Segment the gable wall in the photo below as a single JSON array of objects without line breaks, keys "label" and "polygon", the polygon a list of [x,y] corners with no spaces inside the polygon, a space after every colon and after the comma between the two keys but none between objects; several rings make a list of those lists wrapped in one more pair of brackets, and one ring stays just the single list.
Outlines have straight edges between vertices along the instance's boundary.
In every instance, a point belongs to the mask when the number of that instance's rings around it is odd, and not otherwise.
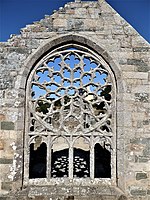
[{"label": "gable wall", "polygon": [[[10,198],[21,199],[26,197],[19,197],[19,192],[15,198],[14,194],[22,188],[23,156],[24,121],[25,95],[25,85],[27,77],[30,72],[31,68],[39,57],[47,51],[55,46],[68,41],[72,42],[77,41],[96,50],[110,65],[115,74],[117,85],[117,139],[118,179],[118,186],[126,197],[132,200],[148,200],[150,193],[149,183],[150,179],[150,139],[149,135],[150,131],[150,69],[149,46],[147,42],[108,5],[104,1],[94,2],[69,3],[50,16],[46,16],[40,21],[28,26],[21,30],[21,34],[17,36],[13,36],[7,43],[0,43],[0,62],[1,66],[0,77],[0,102],[1,106],[0,113],[0,156],[1,182],[1,196],[5,199]],[[84,196],[88,199],[87,187]],[[24,196],[28,193],[23,187]]]}]

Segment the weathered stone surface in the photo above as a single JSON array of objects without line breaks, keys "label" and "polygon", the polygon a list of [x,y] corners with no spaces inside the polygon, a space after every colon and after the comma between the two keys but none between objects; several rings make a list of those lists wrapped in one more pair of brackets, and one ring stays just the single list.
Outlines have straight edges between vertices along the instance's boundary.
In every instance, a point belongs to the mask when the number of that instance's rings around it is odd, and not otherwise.
[{"label": "weathered stone surface", "polygon": [[136,196],[146,196],[146,190],[142,190],[138,189],[140,190],[131,190],[131,195]]},{"label": "weathered stone surface", "polygon": [[147,179],[148,178],[146,173],[137,173],[136,176],[136,180]]},{"label": "weathered stone surface", "polygon": [[1,129],[4,130],[14,130],[14,123],[12,122],[4,121],[2,122],[1,123]]},{"label": "weathered stone surface", "polygon": [[149,125],[150,124],[150,120],[144,120],[143,123],[143,125]]},{"label": "weathered stone surface", "polygon": [[140,46],[142,47],[137,47],[133,48],[133,51],[136,52],[149,52],[150,47],[149,49],[149,47],[144,47]]},{"label": "weathered stone surface", "polygon": [[12,188],[12,183],[8,182],[2,182],[1,187],[4,191],[5,190],[10,191]]},{"label": "weathered stone surface", "polygon": [[0,200],[9,200],[9,198],[7,197],[0,197]]},{"label": "weathered stone surface", "polygon": [[0,139],[0,150],[3,150],[4,148],[4,141]]},{"label": "weathered stone surface", "polygon": [[135,97],[137,101],[144,102],[148,102],[149,100],[149,93],[135,93]]},{"label": "weathered stone surface", "polygon": [[12,164],[13,160],[14,159],[1,158],[0,159],[0,164]]},{"label": "weathered stone surface", "polygon": [[138,158],[138,162],[143,163],[149,162],[149,157],[147,156],[139,156]]},{"label": "weathered stone surface", "polygon": [[127,59],[127,64],[130,65],[143,66],[145,66],[146,65],[143,60],[137,59]]},{"label": "weathered stone surface", "polygon": [[118,200],[127,200],[127,197],[123,195],[121,195]]},{"label": "weathered stone surface", "polygon": [[[150,175],[150,170],[149,166],[150,158],[150,72],[150,62],[149,58],[150,48],[148,43],[114,10],[104,0],[94,1],[83,1],[77,0],[74,2],[70,2],[49,16],[23,28],[20,35],[12,35],[8,42],[0,43],[0,149],[0,200],[28,200],[32,199],[43,200],[124,200],[148,200],[150,193],[149,187]],[[30,74],[32,74],[36,64],[49,52],[53,51],[57,48],[68,44],[73,45],[69,47],[82,46],[81,49],[87,48],[86,52],[91,51],[95,57],[101,57],[102,62],[107,64],[107,69],[110,73],[110,82],[115,86],[111,94],[111,99],[114,103],[110,109],[109,118],[106,115],[108,126],[111,130],[112,136],[107,138],[107,141],[111,140],[111,166],[112,176],[110,180],[105,178],[99,179],[89,178],[83,180],[79,178],[71,179],[65,178],[51,179],[50,177],[42,179],[32,179],[28,180],[30,143],[36,142],[31,140],[32,134],[28,137],[28,127],[30,123],[34,123],[34,120],[29,121],[28,114],[29,116],[27,102],[29,97],[27,93]],[[105,133],[100,130],[97,126],[98,132],[99,144],[110,133],[106,128]],[[47,143],[47,147],[52,146],[49,142],[49,132],[39,128],[42,132],[39,134],[45,137],[43,141]],[[91,153],[90,165],[94,166],[94,153]],[[92,140],[93,145],[90,142],[90,150],[92,151],[97,140]],[[48,168],[50,168],[50,152],[47,152]],[[83,134],[78,135],[89,139],[89,133]],[[109,107],[107,101],[105,108]],[[104,147],[108,148],[107,142]],[[39,119],[38,128],[41,122]]]},{"label": "weathered stone surface", "polygon": [[150,195],[150,190],[147,190],[147,194]]},{"label": "weathered stone surface", "polygon": [[149,67],[144,65],[145,64],[138,66],[137,67],[137,71],[142,72],[148,72],[149,71]]}]

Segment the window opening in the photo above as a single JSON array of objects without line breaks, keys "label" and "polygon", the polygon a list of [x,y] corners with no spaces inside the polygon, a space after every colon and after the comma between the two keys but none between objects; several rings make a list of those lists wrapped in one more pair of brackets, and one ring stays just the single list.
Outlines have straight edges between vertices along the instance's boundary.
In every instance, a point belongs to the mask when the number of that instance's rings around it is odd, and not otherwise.
[{"label": "window opening", "polygon": [[80,178],[84,177],[85,178],[90,176],[90,151],[89,147],[90,148],[88,143],[86,139],[82,137],[81,137],[75,141],[74,147],[73,151],[74,149],[73,156],[73,176],[76,177]]},{"label": "window opening", "polygon": [[113,135],[113,124],[112,115],[113,117],[112,108],[115,105],[113,97],[114,93],[113,83],[109,67],[101,57],[94,53],[92,51],[77,45],[77,48],[73,47],[65,48],[66,47],[59,48],[51,52],[43,58],[39,62],[34,68],[28,80],[27,103],[29,123],[28,126],[28,138],[30,150],[29,167],[29,178],[54,178],[58,177],[81,178],[91,177],[92,178],[111,178],[112,171],[111,166],[112,161],[111,156],[112,151],[106,148],[98,142],[103,137],[110,149],[113,149],[112,143]]},{"label": "window opening", "polygon": [[103,147],[98,143],[96,144],[95,145],[94,150],[95,156],[94,154],[95,162],[95,178],[111,178],[111,165],[110,167],[111,161],[111,155],[109,151],[104,147]]},{"label": "window opening", "polygon": [[63,139],[65,138],[60,137],[56,139],[55,138],[55,142],[52,147],[51,154],[51,177],[55,178],[56,177],[68,177],[69,160],[69,150],[67,142]]},{"label": "window opening", "polygon": [[37,137],[35,140],[35,143],[30,144],[30,155],[29,172],[29,178],[45,178],[46,176],[46,171],[47,155],[47,148],[45,143],[41,143],[41,138]]}]

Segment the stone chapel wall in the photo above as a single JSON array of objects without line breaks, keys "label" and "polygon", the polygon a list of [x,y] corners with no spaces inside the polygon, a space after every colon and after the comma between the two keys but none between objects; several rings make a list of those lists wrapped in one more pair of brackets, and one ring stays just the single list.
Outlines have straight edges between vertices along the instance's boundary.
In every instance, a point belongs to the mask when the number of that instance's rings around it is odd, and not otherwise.
[{"label": "stone chapel wall", "polygon": [[[75,2],[69,3],[52,14],[39,21],[27,26],[21,30],[20,35],[12,35],[9,41],[0,43],[0,199],[4,200],[11,199],[17,200],[28,199],[67,199],[84,200],[113,199],[146,200],[150,199],[150,97],[150,69],[149,44],[123,19],[103,0],[96,2]],[[109,65],[116,79],[116,147],[117,172],[116,187],[109,186],[104,183],[96,185],[87,185],[81,184],[74,186],[71,181],[67,185],[59,184],[59,180],[54,186],[47,183],[48,187],[44,185],[24,185],[24,147],[25,125],[25,98],[26,82],[31,71],[36,62],[46,54],[50,50],[67,43],[77,43],[90,48],[98,54],[100,54]]]}]

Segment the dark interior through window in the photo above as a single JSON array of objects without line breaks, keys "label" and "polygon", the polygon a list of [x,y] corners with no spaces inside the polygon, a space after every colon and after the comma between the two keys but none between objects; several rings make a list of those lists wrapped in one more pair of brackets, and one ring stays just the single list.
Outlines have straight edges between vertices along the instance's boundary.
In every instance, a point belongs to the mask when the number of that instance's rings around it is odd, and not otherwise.
[{"label": "dark interior through window", "polygon": [[81,150],[83,149],[74,148],[73,166],[73,176],[76,177],[80,177],[78,178],[84,177],[85,177],[85,178],[90,176],[90,153],[89,151]]},{"label": "dark interior through window", "polygon": [[96,143],[95,146],[94,150],[95,154],[95,178],[111,178],[111,164],[110,166],[111,159],[111,155],[110,153],[107,149],[102,147],[99,143]]},{"label": "dark interior through window", "polygon": [[47,148],[45,143],[40,144],[39,148],[38,146],[37,148],[36,145],[32,143],[30,146],[30,155],[29,172],[29,178],[45,178],[46,176],[46,166],[47,158],[46,160],[47,152]]},{"label": "dark interior through window", "polygon": [[68,166],[69,168],[68,164],[69,160],[68,162],[69,151],[68,149],[64,149],[57,151],[54,152],[52,148],[51,159],[52,157],[51,168],[51,177],[55,178],[56,177],[68,177]]}]

